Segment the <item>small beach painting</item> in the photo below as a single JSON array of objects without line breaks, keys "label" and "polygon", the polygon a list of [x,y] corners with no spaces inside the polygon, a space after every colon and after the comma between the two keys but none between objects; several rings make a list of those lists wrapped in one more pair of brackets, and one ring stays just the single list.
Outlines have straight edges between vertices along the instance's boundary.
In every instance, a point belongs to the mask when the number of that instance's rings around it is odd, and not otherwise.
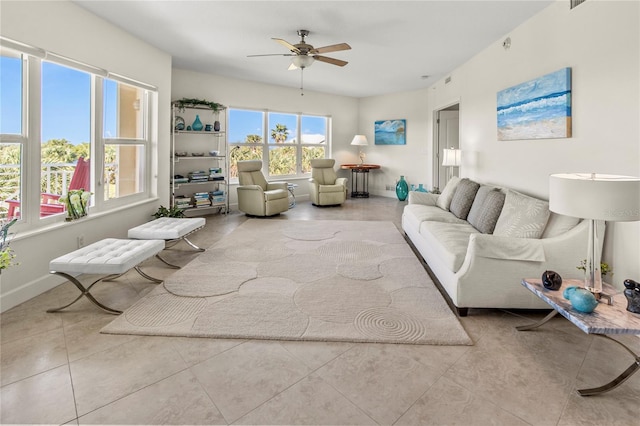
[{"label": "small beach painting", "polygon": [[398,119],[396,120],[385,120],[375,121],[375,145],[406,145],[406,120],[402,119]]},{"label": "small beach painting", "polygon": [[564,68],[557,71],[503,90],[497,93],[497,118],[498,140],[546,139],[551,138],[566,138],[571,137],[571,68]]}]

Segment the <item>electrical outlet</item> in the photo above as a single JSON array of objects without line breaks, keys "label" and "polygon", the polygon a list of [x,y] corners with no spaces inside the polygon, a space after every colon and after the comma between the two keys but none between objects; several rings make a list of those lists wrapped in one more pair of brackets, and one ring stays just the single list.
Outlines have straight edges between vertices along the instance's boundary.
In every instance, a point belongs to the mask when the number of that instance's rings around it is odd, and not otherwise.
[{"label": "electrical outlet", "polygon": [[386,185],[386,188],[384,188],[388,191],[390,191],[394,189],[394,186],[392,185]]},{"label": "electrical outlet", "polygon": [[77,243],[78,249],[79,249],[85,246],[85,240],[84,235],[79,235],[77,238]]}]

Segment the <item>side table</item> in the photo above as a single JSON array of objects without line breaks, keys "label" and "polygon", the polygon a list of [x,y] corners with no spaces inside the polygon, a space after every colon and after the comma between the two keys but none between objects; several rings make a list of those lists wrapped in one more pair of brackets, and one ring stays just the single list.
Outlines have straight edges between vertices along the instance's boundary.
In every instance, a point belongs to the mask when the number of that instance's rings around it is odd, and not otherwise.
[{"label": "side table", "polygon": [[291,183],[287,183],[287,187],[290,194],[290,200],[289,207],[292,208],[296,206],[296,200],[294,191],[298,186],[298,184]]},{"label": "side table", "polygon": [[615,288],[603,282],[603,290],[607,293],[612,295],[613,302],[612,306],[604,302],[599,303],[593,313],[584,313],[574,310],[569,300],[563,298],[563,291],[570,286],[583,287],[583,282],[579,280],[565,280],[559,290],[554,291],[544,288],[540,279],[524,279],[521,284],[531,291],[548,304],[555,310],[538,322],[528,325],[516,327],[517,331],[527,331],[543,325],[559,313],[587,334],[593,334],[605,338],[618,344],[631,354],[635,359],[634,363],[618,376],[607,384],[594,388],[578,390],[579,395],[584,396],[598,395],[614,389],[624,382],[640,369],[640,355],[636,354],[628,347],[619,341],[607,336],[615,334],[631,334],[640,335],[640,315],[632,313],[626,310],[626,299]]},{"label": "side table", "polygon": [[[352,180],[351,178],[352,185],[351,198],[369,198],[368,185],[368,175],[370,170],[381,169],[381,165],[369,164],[343,164],[340,169],[346,169],[351,170]],[[358,182],[361,182],[362,189],[360,192]]]}]

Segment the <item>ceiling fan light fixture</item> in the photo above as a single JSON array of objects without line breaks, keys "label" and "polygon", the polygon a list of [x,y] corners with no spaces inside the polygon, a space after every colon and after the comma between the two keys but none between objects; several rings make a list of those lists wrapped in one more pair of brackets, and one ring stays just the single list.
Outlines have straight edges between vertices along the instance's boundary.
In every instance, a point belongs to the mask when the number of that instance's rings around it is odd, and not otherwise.
[{"label": "ceiling fan light fixture", "polygon": [[313,57],[305,55],[298,55],[293,57],[292,58],[292,63],[298,68],[304,69],[312,65],[315,60]]}]

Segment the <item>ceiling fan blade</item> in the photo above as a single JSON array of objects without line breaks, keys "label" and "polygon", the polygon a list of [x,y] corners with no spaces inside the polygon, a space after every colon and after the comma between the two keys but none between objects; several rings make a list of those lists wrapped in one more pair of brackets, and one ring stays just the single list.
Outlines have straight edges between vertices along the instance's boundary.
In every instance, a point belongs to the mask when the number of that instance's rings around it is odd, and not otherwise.
[{"label": "ceiling fan blade", "polygon": [[279,43],[285,47],[289,50],[294,53],[300,53],[300,50],[295,46],[285,40],[278,38],[273,38],[271,39]]},{"label": "ceiling fan blade", "polygon": [[253,55],[247,55],[247,57],[254,57],[271,56],[296,56],[293,54],[255,54]]},{"label": "ceiling fan blade", "polygon": [[311,53],[315,53],[319,54],[333,52],[337,51],[350,50],[351,46],[349,44],[345,43],[338,43],[340,44],[336,44],[317,48],[311,50]]},{"label": "ceiling fan blade", "polygon": [[313,58],[319,61],[343,67],[349,63],[346,61],[341,60],[333,58],[317,55],[313,55]]}]

